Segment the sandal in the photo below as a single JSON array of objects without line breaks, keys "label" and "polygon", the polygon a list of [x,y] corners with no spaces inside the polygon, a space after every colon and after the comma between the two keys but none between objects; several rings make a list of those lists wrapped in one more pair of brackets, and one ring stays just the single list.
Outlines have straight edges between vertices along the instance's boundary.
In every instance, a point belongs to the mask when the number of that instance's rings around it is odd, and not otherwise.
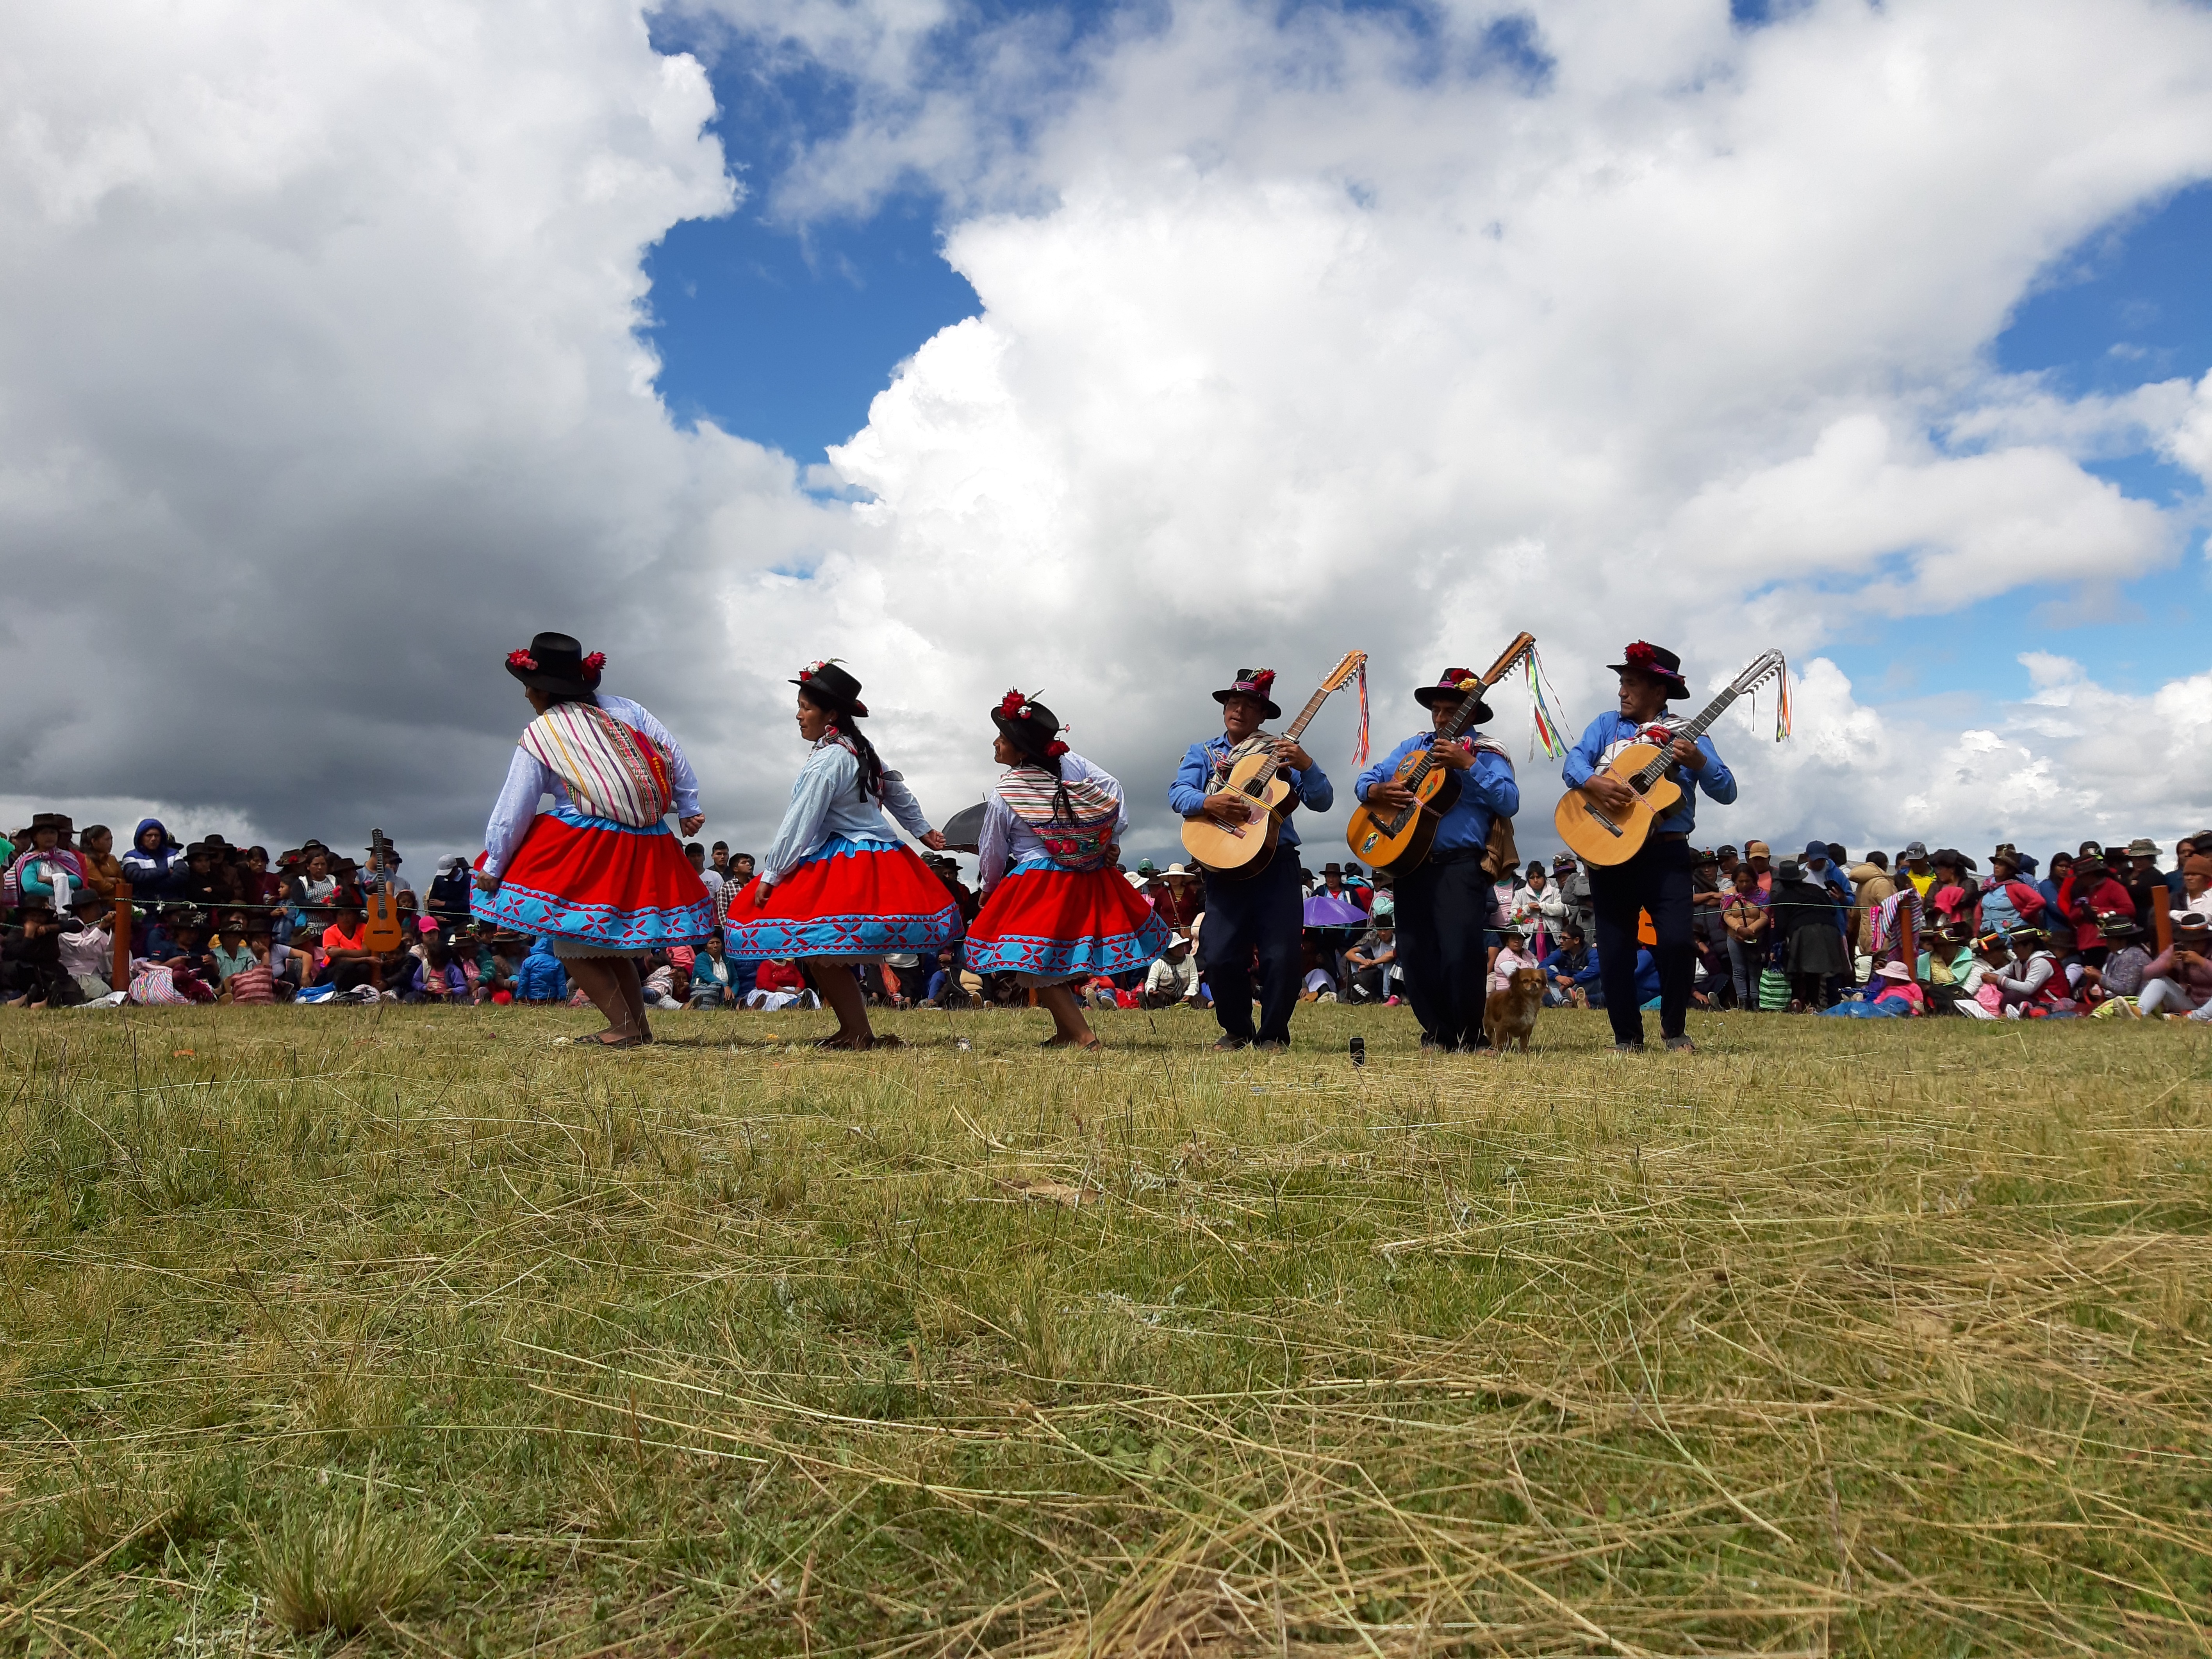
[{"label": "sandal", "polygon": [[642,1046],[647,1039],[638,1034],[617,1036],[605,1033],[583,1040],[580,1046],[590,1047],[594,1046],[609,1049],[631,1048]]},{"label": "sandal", "polygon": [[1087,1042],[1059,1036],[1045,1040],[1039,1047],[1047,1049],[1073,1048],[1085,1051],[1099,1049],[1104,1046],[1102,1040],[1093,1032]]},{"label": "sandal", "polygon": [[855,1038],[841,1035],[833,1036],[817,1040],[811,1046],[816,1049],[860,1052],[866,1051],[878,1039],[865,1037]]}]

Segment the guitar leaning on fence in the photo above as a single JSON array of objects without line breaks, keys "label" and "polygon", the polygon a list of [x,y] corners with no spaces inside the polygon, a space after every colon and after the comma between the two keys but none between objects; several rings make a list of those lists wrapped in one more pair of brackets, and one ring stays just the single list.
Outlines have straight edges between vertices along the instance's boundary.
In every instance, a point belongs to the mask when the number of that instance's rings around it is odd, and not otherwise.
[{"label": "guitar leaning on fence", "polygon": [[393,855],[392,845],[380,829],[372,830],[371,848],[378,861],[382,881],[374,890],[364,890],[363,949],[378,955],[390,954],[404,949],[406,943],[404,920],[397,905],[393,881]]},{"label": "guitar leaning on fence", "polygon": [[1296,742],[1330,695],[1364,669],[1366,653],[1355,650],[1346,654],[1279,739],[1258,734],[1248,741],[1251,751],[1235,757],[1226,780],[1208,792],[1234,791],[1250,799],[1249,816],[1242,828],[1227,827],[1202,814],[1184,818],[1182,840],[1192,860],[1216,875],[1247,877],[1265,867],[1279,841],[1282,820],[1291,805],[1289,781],[1280,777],[1273,745],[1279,742]]},{"label": "guitar leaning on fence", "polygon": [[[1644,847],[1654,824],[1681,799],[1684,787],[1673,777],[1674,766],[1659,744],[1638,741],[1624,746],[1601,770],[1629,786],[1637,798],[1618,811],[1601,807],[1582,787],[1569,790],[1555,808],[1554,823],[1560,837],[1575,854],[1589,864],[1609,866],[1625,863]],[[1771,676],[1787,674],[1783,653],[1768,650],[1753,661],[1694,719],[1669,732],[1668,742],[1678,737],[1694,743],[1735,701]]]},{"label": "guitar leaning on fence", "polygon": [[[1440,821],[1457,801],[1462,786],[1456,773],[1436,762],[1426,746],[1401,761],[1394,780],[1415,795],[1413,805],[1377,811],[1362,803],[1353,811],[1346,833],[1347,844],[1355,856],[1374,869],[1400,875],[1417,867],[1428,857]],[[1463,698],[1459,709],[1435,734],[1435,744],[1455,743],[1482,702],[1482,695],[1532,653],[1536,644],[1533,635],[1522,632],[1513,641],[1484,676],[1461,683],[1472,694]]]}]

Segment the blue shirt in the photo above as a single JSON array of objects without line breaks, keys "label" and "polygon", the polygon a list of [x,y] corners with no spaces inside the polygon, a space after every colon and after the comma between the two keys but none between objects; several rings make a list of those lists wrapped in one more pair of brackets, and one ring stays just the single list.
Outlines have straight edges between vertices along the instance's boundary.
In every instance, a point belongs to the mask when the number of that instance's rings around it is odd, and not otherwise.
[{"label": "blue shirt", "polygon": [[[1517,782],[1508,758],[1487,748],[1474,750],[1473,765],[1456,775],[1461,787],[1457,799],[1438,823],[1432,848],[1437,851],[1485,847],[1495,818],[1516,815],[1520,803]],[[1355,795],[1364,804],[1373,786],[1393,779],[1401,763],[1415,752],[1427,750],[1437,738],[1432,729],[1410,737],[1360,774],[1355,782]],[[1461,738],[1462,747],[1468,746],[1468,739]]]},{"label": "blue shirt", "polygon": [[898,772],[887,770],[881,775],[881,798],[863,795],[859,786],[860,763],[853,750],[828,738],[817,741],[793,786],[791,799],[775,839],[758,862],[759,878],[773,887],[833,838],[897,845],[897,838],[884,817],[886,810],[918,840],[927,836],[933,828]]},{"label": "blue shirt", "polygon": [[[1717,804],[1728,805],[1737,799],[1738,786],[1733,775],[1720,759],[1709,737],[1699,737],[1695,745],[1705,758],[1704,767],[1684,776],[1684,769],[1675,769],[1673,776],[1685,787],[1678,804],[1655,823],[1656,833],[1686,833],[1694,829],[1696,792],[1700,789]],[[1647,722],[1632,721],[1614,710],[1594,719],[1563,765],[1562,775],[1568,787],[1579,787],[1601,769],[1607,750],[1618,744],[1640,740]]]},{"label": "blue shirt", "polygon": [[[1224,733],[1190,746],[1168,792],[1170,809],[1186,818],[1199,813],[1206,797],[1214,768],[1225,761],[1234,745]],[[1289,783],[1291,792],[1289,805],[1302,805],[1315,811],[1327,811],[1334,804],[1334,787],[1318,767],[1307,770],[1288,768],[1279,769],[1276,775]],[[1286,813],[1279,831],[1279,844],[1299,845],[1294,814]]]}]

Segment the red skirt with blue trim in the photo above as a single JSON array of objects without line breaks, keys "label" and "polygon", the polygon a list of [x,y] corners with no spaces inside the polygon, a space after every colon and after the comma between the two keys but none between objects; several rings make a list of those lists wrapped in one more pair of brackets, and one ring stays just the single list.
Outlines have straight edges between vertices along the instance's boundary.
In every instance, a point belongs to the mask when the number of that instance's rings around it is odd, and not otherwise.
[{"label": "red skirt with blue trim", "polygon": [[726,916],[727,956],[742,961],[809,958],[867,959],[906,953],[932,955],[960,936],[959,906],[951,891],[911,849],[901,843],[831,837],[770,890],[766,905],[756,905],[757,878],[732,897]]},{"label": "red skirt with blue trim", "polygon": [[612,951],[648,951],[668,945],[702,943],[714,933],[713,905],[706,889],[665,823],[637,829],[564,807],[535,817],[494,892],[472,889],[472,915],[522,933],[605,946]]},{"label": "red skirt with blue trim", "polygon": [[1148,965],[1164,948],[1172,930],[1121,873],[1110,868],[1088,872],[1067,872],[1048,860],[1030,859],[1009,872],[995,886],[969,931],[965,949],[966,966],[979,974],[1015,972],[1042,984],[1121,973]]}]

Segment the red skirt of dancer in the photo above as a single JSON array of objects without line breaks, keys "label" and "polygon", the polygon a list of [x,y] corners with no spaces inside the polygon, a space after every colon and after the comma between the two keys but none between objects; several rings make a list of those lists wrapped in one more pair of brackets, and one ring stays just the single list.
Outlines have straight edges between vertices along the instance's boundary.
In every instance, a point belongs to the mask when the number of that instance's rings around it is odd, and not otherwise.
[{"label": "red skirt of dancer", "polygon": [[902,843],[831,837],[770,890],[767,904],[756,906],[757,878],[735,893],[726,914],[727,955],[740,960],[781,960],[794,958],[870,959],[894,954],[933,954],[960,935],[960,913],[955,896],[913,851]]},{"label": "red skirt of dancer", "polygon": [[564,807],[535,817],[495,891],[473,890],[471,910],[477,918],[526,933],[605,947],[611,951],[644,952],[671,945],[701,943],[714,933],[713,905],[703,884],[665,823],[636,829]]},{"label": "red skirt of dancer", "polygon": [[1163,951],[1171,931],[1121,874],[1111,868],[1080,872],[1064,870],[1048,860],[1031,859],[1015,866],[995,886],[968,933],[965,965],[979,974],[1013,972],[1041,985],[1118,973],[1146,966]]}]

